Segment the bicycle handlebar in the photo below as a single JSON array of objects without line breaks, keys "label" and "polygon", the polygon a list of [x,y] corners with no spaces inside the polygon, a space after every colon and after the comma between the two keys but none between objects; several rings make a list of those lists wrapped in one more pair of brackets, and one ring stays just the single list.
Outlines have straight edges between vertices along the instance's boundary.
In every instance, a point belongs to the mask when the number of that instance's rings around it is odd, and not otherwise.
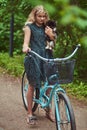
[{"label": "bicycle handlebar", "polygon": [[60,58],[48,59],[41,56],[35,52],[31,50],[32,51],[28,51],[31,53],[35,55],[42,60],[46,62],[50,62],[55,61],[53,62],[61,61],[59,62],[64,61],[65,61],[73,57],[81,45],[79,44],[78,44],[73,52],[68,56],[64,58]]}]

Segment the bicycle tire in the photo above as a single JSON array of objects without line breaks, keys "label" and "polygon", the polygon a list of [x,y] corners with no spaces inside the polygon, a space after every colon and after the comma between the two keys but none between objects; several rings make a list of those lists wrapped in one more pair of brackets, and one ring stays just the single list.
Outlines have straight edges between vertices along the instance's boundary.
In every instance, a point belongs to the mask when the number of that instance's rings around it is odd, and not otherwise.
[{"label": "bicycle tire", "polygon": [[[56,122],[56,126],[57,130],[76,130],[76,126],[74,112],[69,99],[67,95],[64,93],[58,93],[59,100],[56,102],[58,107],[55,111]],[[58,112],[60,119],[60,121],[58,121],[57,114]]]},{"label": "bicycle tire", "polygon": [[[27,94],[29,83],[26,76],[26,73],[25,70],[22,76],[22,85],[21,89],[22,93],[22,98],[25,109],[28,110],[27,98]],[[34,97],[37,99],[39,99],[39,89],[37,88],[35,88],[34,93]],[[35,112],[38,106],[38,104],[34,102],[33,101],[32,112]]]}]

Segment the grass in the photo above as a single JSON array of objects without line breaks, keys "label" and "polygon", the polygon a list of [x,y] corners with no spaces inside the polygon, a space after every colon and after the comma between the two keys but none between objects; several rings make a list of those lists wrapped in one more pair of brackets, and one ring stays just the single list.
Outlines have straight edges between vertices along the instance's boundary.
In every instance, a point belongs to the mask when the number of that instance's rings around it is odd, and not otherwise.
[{"label": "grass", "polygon": [[[24,70],[24,62],[23,64],[24,59],[24,55],[14,55],[14,57],[8,57],[10,56],[6,53],[0,53],[0,73],[5,73],[3,72],[8,73],[11,75],[13,75],[17,77],[18,76],[19,78],[22,74]],[[87,103],[87,84],[84,82],[77,80],[75,80],[77,81],[72,84],[65,85],[64,87],[69,94],[79,99],[80,100],[85,100]]]},{"label": "grass", "polygon": [[84,100],[87,104],[87,84],[83,82],[76,81],[76,82],[66,85],[64,87],[67,92],[67,94],[68,92],[70,96],[71,95],[76,98],[82,101]]},{"label": "grass", "polygon": [[24,69],[23,63],[24,57],[24,55],[14,55],[14,57],[8,57],[10,56],[6,53],[2,54],[4,53],[0,53],[0,67],[4,69],[4,71],[12,75],[18,76],[22,76],[21,75]]}]

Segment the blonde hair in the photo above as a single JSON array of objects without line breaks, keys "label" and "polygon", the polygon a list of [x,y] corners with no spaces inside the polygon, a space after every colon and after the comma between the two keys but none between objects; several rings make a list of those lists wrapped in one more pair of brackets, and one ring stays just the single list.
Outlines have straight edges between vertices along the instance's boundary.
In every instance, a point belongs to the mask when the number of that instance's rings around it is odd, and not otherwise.
[{"label": "blonde hair", "polygon": [[36,14],[43,13],[44,12],[46,16],[45,24],[49,19],[48,12],[46,11],[42,5],[37,5],[39,6],[34,7],[29,15],[27,20],[25,24],[30,23],[34,23],[35,22],[35,18]]}]

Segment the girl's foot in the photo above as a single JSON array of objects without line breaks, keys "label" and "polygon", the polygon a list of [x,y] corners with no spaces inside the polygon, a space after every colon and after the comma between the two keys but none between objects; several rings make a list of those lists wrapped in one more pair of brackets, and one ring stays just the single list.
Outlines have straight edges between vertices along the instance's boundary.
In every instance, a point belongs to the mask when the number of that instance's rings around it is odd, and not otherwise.
[{"label": "girl's foot", "polygon": [[37,120],[36,122],[37,118],[36,117],[32,115],[33,116],[28,116],[27,119],[27,123],[30,125],[36,125],[37,124]]}]

